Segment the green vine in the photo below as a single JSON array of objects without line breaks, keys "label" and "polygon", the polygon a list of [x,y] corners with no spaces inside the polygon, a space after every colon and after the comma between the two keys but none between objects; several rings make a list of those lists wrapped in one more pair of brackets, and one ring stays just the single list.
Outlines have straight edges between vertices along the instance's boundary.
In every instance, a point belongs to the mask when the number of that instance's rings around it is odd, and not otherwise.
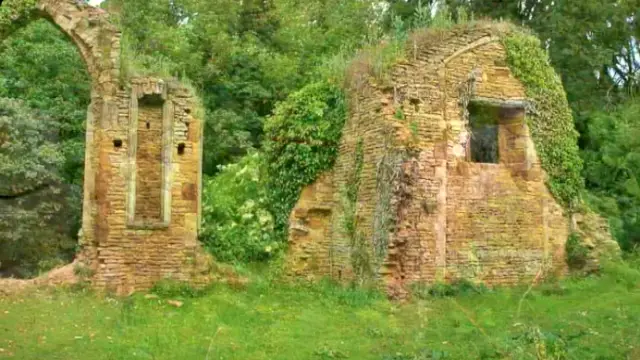
[{"label": "green vine", "polygon": [[308,85],[292,95],[285,101],[277,105],[273,115],[265,122],[265,133],[264,150],[267,167],[267,184],[270,209],[275,218],[275,230],[279,240],[287,239],[288,219],[303,187],[313,182],[324,171],[331,169],[336,159],[341,135],[346,116],[346,107],[343,92],[337,87],[324,81]]},{"label": "green vine", "polygon": [[358,139],[354,155],[353,171],[350,175],[346,184],[342,190],[342,215],[341,222],[343,234],[348,240],[351,251],[351,263],[355,276],[356,281],[363,283],[372,273],[370,254],[365,236],[358,226],[358,211],[357,207],[358,201],[358,197],[361,181],[361,175],[364,162],[363,139]]},{"label": "green vine", "polygon": [[548,55],[537,38],[522,32],[515,31],[504,37],[503,41],[507,54],[508,65],[515,76],[525,85],[527,97],[532,101],[533,108],[529,109],[527,119],[535,146],[543,168],[548,176],[547,186],[556,199],[570,209],[574,209],[584,188],[584,181],[581,175],[583,165],[577,144],[578,134],[575,128],[570,108],[560,79],[550,64]]}]

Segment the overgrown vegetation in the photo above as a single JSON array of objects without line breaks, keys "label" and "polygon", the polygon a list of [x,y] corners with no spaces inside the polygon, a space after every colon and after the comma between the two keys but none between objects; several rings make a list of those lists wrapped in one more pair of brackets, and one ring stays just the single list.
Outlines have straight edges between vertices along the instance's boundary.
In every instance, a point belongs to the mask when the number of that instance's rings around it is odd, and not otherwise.
[{"label": "overgrown vegetation", "polygon": [[587,200],[590,204],[608,218],[614,235],[625,250],[631,251],[636,247],[640,246],[640,120],[640,102],[635,98],[620,105],[600,111],[594,112],[587,121],[584,137],[587,145],[582,153],[585,163],[585,176],[588,187],[592,190],[592,196]]},{"label": "overgrown vegetation", "polygon": [[[85,131],[84,123],[90,98],[90,79],[79,53],[56,27],[43,19],[13,30],[12,36],[0,42],[0,98],[22,99],[19,103],[13,100],[2,100],[0,106],[4,123],[0,126],[0,188],[23,187],[28,190],[24,196],[16,196],[23,192],[16,191],[0,205],[1,221],[5,227],[0,230],[0,251],[7,256],[0,256],[0,271],[16,276],[32,276],[69,260],[73,254],[81,218]],[[5,4],[0,8],[6,15]]]},{"label": "overgrown vegetation", "polygon": [[[475,24],[474,18],[508,19],[530,26],[541,41],[518,31],[505,38],[511,70],[527,85],[528,95],[534,102],[529,118],[538,153],[548,174],[551,192],[574,211],[584,193],[579,149],[574,146],[576,137],[567,103],[574,111],[585,168],[588,202],[609,218],[616,237],[627,251],[638,243],[636,154],[638,150],[633,139],[634,94],[638,91],[636,0],[621,0],[615,8],[592,0],[577,2],[542,0],[537,3],[506,0],[496,7],[479,0],[400,0],[376,1],[308,0],[302,5],[294,0],[243,1],[224,0],[214,7],[202,0],[105,0],[100,6],[110,11],[112,20],[123,30],[122,53],[122,76],[150,71],[189,80],[202,93],[205,116],[204,172],[213,178],[224,165],[241,161],[243,166],[227,170],[219,179],[211,178],[205,187],[206,204],[204,240],[217,257],[226,261],[246,261],[271,258],[283,246],[290,211],[302,188],[333,165],[346,110],[342,85],[355,86],[371,77],[383,84],[392,66],[415,55],[416,42],[431,36],[435,39],[454,24]],[[0,96],[19,98],[59,123],[59,139],[65,160],[59,171],[65,182],[76,189],[67,193],[79,194],[82,176],[84,130],[83,123],[89,98],[89,79],[73,44],[44,20],[25,25],[35,6],[36,0],[5,0],[0,10]],[[230,174],[251,163],[263,173],[258,181],[240,181]],[[269,221],[260,226],[254,219],[273,217],[273,233]],[[237,193],[222,196],[209,193],[218,190]],[[260,204],[253,210],[247,209],[248,199]],[[256,151],[258,160],[245,160],[245,156]],[[241,232],[252,234],[240,240],[232,238]],[[569,97],[564,96],[560,79],[564,82]],[[79,197],[67,198],[79,207]],[[550,61],[561,77],[546,66]],[[397,117],[405,117],[400,108]],[[384,226],[384,218],[376,226]]]},{"label": "overgrown vegetation", "polygon": [[328,82],[317,82],[307,86],[292,95],[285,101],[278,104],[272,116],[268,118],[265,124],[265,133],[264,150],[268,176],[267,183],[269,205],[276,222],[276,236],[280,239],[285,238],[290,213],[298,198],[302,187],[313,182],[322,172],[331,169],[337,155],[340,137],[346,116],[346,107],[343,91]]},{"label": "overgrown vegetation", "polygon": [[267,259],[277,253],[282,243],[274,239],[274,219],[269,210],[268,192],[265,186],[265,178],[264,162],[260,153],[254,153],[246,156],[239,163],[222,166],[218,176],[206,180],[203,189],[203,230],[200,238],[217,260],[226,262],[237,261],[249,262]]},{"label": "overgrown vegetation", "polygon": [[75,225],[79,220],[79,205],[80,193],[62,182],[60,171],[65,160],[61,146],[57,141],[57,123],[46,116],[27,107],[22,101],[0,98],[0,275],[9,275],[21,277],[32,276],[69,260],[73,254],[75,246],[73,231],[78,229]]},{"label": "overgrown vegetation", "polygon": [[345,237],[350,250],[350,261],[354,274],[356,283],[361,285],[371,278],[373,271],[373,265],[371,259],[372,255],[368,246],[368,242],[359,224],[360,218],[358,212],[358,199],[361,182],[361,175],[364,163],[363,141],[360,137],[357,141],[348,173],[348,177],[345,185],[341,192],[341,216],[340,220],[341,228],[340,234]]},{"label": "overgrown vegetation", "polygon": [[[140,294],[124,298],[103,297],[86,291],[42,290],[19,298],[0,298],[0,319],[5,333],[0,340],[1,356],[23,359],[56,357],[67,359],[256,359],[346,359],[371,360],[444,359],[449,360],[504,359],[569,360],[634,359],[638,357],[640,284],[640,270],[625,264],[607,268],[600,276],[540,284],[525,296],[525,288],[495,289],[491,291],[475,291],[462,284],[451,298],[448,290],[426,293],[404,304],[390,302],[378,293],[362,289],[340,287],[330,282],[290,285],[266,281],[260,276],[250,275],[252,282],[242,289],[216,284],[203,294],[180,287],[161,285],[149,296]],[[522,300],[522,308],[518,317],[518,307]],[[258,270],[261,274],[269,273],[262,268]]]},{"label": "overgrown vegetation", "polygon": [[575,233],[571,233],[566,243],[566,259],[567,263],[572,270],[577,270],[581,269],[586,265],[588,258],[588,250],[580,237],[580,235],[574,232]]},{"label": "overgrown vegetation", "polygon": [[543,49],[539,40],[533,36],[519,32],[515,32],[504,38],[503,42],[507,51],[507,60],[514,75],[525,85],[527,97],[533,102],[533,108],[528,110],[527,120],[535,146],[543,168],[549,177],[547,184],[552,194],[567,207],[574,209],[578,204],[580,196],[584,189],[584,181],[581,174],[583,164],[577,144],[578,134],[575,129],[572,116],[560,78],[549,64],[548,56]]}]

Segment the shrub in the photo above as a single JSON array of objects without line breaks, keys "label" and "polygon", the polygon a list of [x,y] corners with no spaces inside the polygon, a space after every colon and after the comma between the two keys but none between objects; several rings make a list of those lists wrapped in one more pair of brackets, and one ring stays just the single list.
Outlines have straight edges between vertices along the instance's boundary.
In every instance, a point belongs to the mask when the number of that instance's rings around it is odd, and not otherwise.
[{"label": "shrub", "polygon": [[337,155],[340,138],[346,115],[346,108],[343,92],[337,87],[325,81],[321,81],[306,86],[298,92],[294,93],[285,101],[278,104],[272,116],[268,118],[265,124],[265,136],[264,147],[268,175],[267,186],[270,212],[275,216],[275,227],[278,239],[285,240],[289,215],[299,196],[301,189],[315,180],[320,173],[331,168]]},{"label": "shrub", "polygon": [[640,115],[640,104],[635,98],[614,108],[591,113],[587,122],[587,130],[582,139],[585,145],[582,155],[585,161],[585,168],[584,172],[587,186],[592,193],[589,199],[591,205],[603,215],[608,218],[614,235],[624,250],[631,251],[634,246],[640,245],[640,211],[640,123],[638,119]]},{"label": "shrub", "polygon": [[75,225],[74,215],[79,213],[80,193],[72,187],[62,185],[57,171],[65,160],[55,138],[57,128],[55,122],[28,108],[20,101],[0,98],[0,271],[19,277],[30,277],[70,260],[75,248],[75,241],[72,233]]},{"label": "shrub", "polygon": [[483,284],[477,284],[465,279],[459,279],[449,283],[443,283],[439,282],[431,285],[421,284],[415,284],[412,288],[413,294],[419,298],[438,297],[438,298],[447,297],[454,297],[464,295],[488,293],[489,289]]},{"label": "shrub", "polygon": [[581,269],[586,265],[588,257],[589,251],[587,247],[583,244],[580,235],[574,232],[569,237],[566,243],[566,257],[567,263],[571,269]]},{"label": "shrub", "polygon": [[201,240],[217,259],[224,262],[245,262],[263,260],[270,258],[279,250],[280,246],[274,239],[273,233],[274,219],[267,207],[267,198],[263,180],[264,174],[262,156],[258,153],[251,153],[237,163],[220,167],[220,173],[216,176],[205,181],[203,192],[203,225]]}]

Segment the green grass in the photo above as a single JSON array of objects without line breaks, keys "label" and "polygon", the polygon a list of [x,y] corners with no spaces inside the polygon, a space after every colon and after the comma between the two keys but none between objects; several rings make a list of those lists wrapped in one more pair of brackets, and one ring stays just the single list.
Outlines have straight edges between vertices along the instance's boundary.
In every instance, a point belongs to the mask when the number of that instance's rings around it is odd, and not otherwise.
[{"label": "green grass", "polygon": [[[315,285],[285,285],[255,277],[250,285],[244,288],[217,285],[200,294],[165,287],[156,291],[160,298],[148,299],[141,294],[126,298],[113,298],[83,290],[40,290],[18,297],[0,298],[0,358],[26,359],[333,359],[419,360],[428,359],[640,359],[640,272],[628,266],[617,265],[598,277],[543,284],[533,289],[522,303],[520,317],[516,313],[525,288],[460,292],[456,297],[446,297],[451,291],[436,291],[403,304],[390,302],[375,292],[340,288],[327,282]],[[166,303],[168,299],[184,301],[180,309]]]}]

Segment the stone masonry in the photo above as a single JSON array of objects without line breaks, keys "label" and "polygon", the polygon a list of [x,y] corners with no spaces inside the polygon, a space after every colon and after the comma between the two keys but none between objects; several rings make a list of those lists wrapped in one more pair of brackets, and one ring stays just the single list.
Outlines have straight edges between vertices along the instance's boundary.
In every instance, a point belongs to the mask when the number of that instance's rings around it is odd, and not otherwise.
[{"label": "stone masonry", "polygon": [[[515,78],[507,66],[505,50],[501,42],[502,29],[499,25],[487,24],[474,27],[458,27],[448,31],[437,32],[428,39],[416,43],[409,60],[393,66],[386,83],[366,77],[351,91],[349,116],[343,132],[339,154],[334,168],[304,189],[290,219],[290,247],[287,263],[287,271],[294,276],[310,277],[329,276],[342,279],[353,279],[352,246],[341,230],[343,216],[342,193],[353,170],[357,143],[362,142],[363,166],[357,204],[357,227],[366,240],[373,276],[383,284],[390,295],[403,297],[411,283],[465,279],[496,285],[530,281],[539,274],[565,273],[565,243],[570,231],[570,220],[549,192],[525,119],[528,102],[523,85]],[[470,160],[469,102],[490,105],[502,109],[498,124],[498,146],[500,158],[498,163],[477,163]]]},{"label": "stone masonry", "polygon": [[95,287],[121,293],[147,289],[159,280],[167,278],[199,284],[207,282],[211,260],[202,250],[197,239],[200,221],[202,138],[202,116],[196,96],[177,81],[146,77],[123,80],[120,76],[120,33],[110,22],[106,12],[74,0],[41,0],[38,5],[38,12],[33,15],[49,19],[67,34],[80,51],[92,80],[91,102],[87,116],[84,194],[81,247],[76,263],[90,270],[85,272]]}]

